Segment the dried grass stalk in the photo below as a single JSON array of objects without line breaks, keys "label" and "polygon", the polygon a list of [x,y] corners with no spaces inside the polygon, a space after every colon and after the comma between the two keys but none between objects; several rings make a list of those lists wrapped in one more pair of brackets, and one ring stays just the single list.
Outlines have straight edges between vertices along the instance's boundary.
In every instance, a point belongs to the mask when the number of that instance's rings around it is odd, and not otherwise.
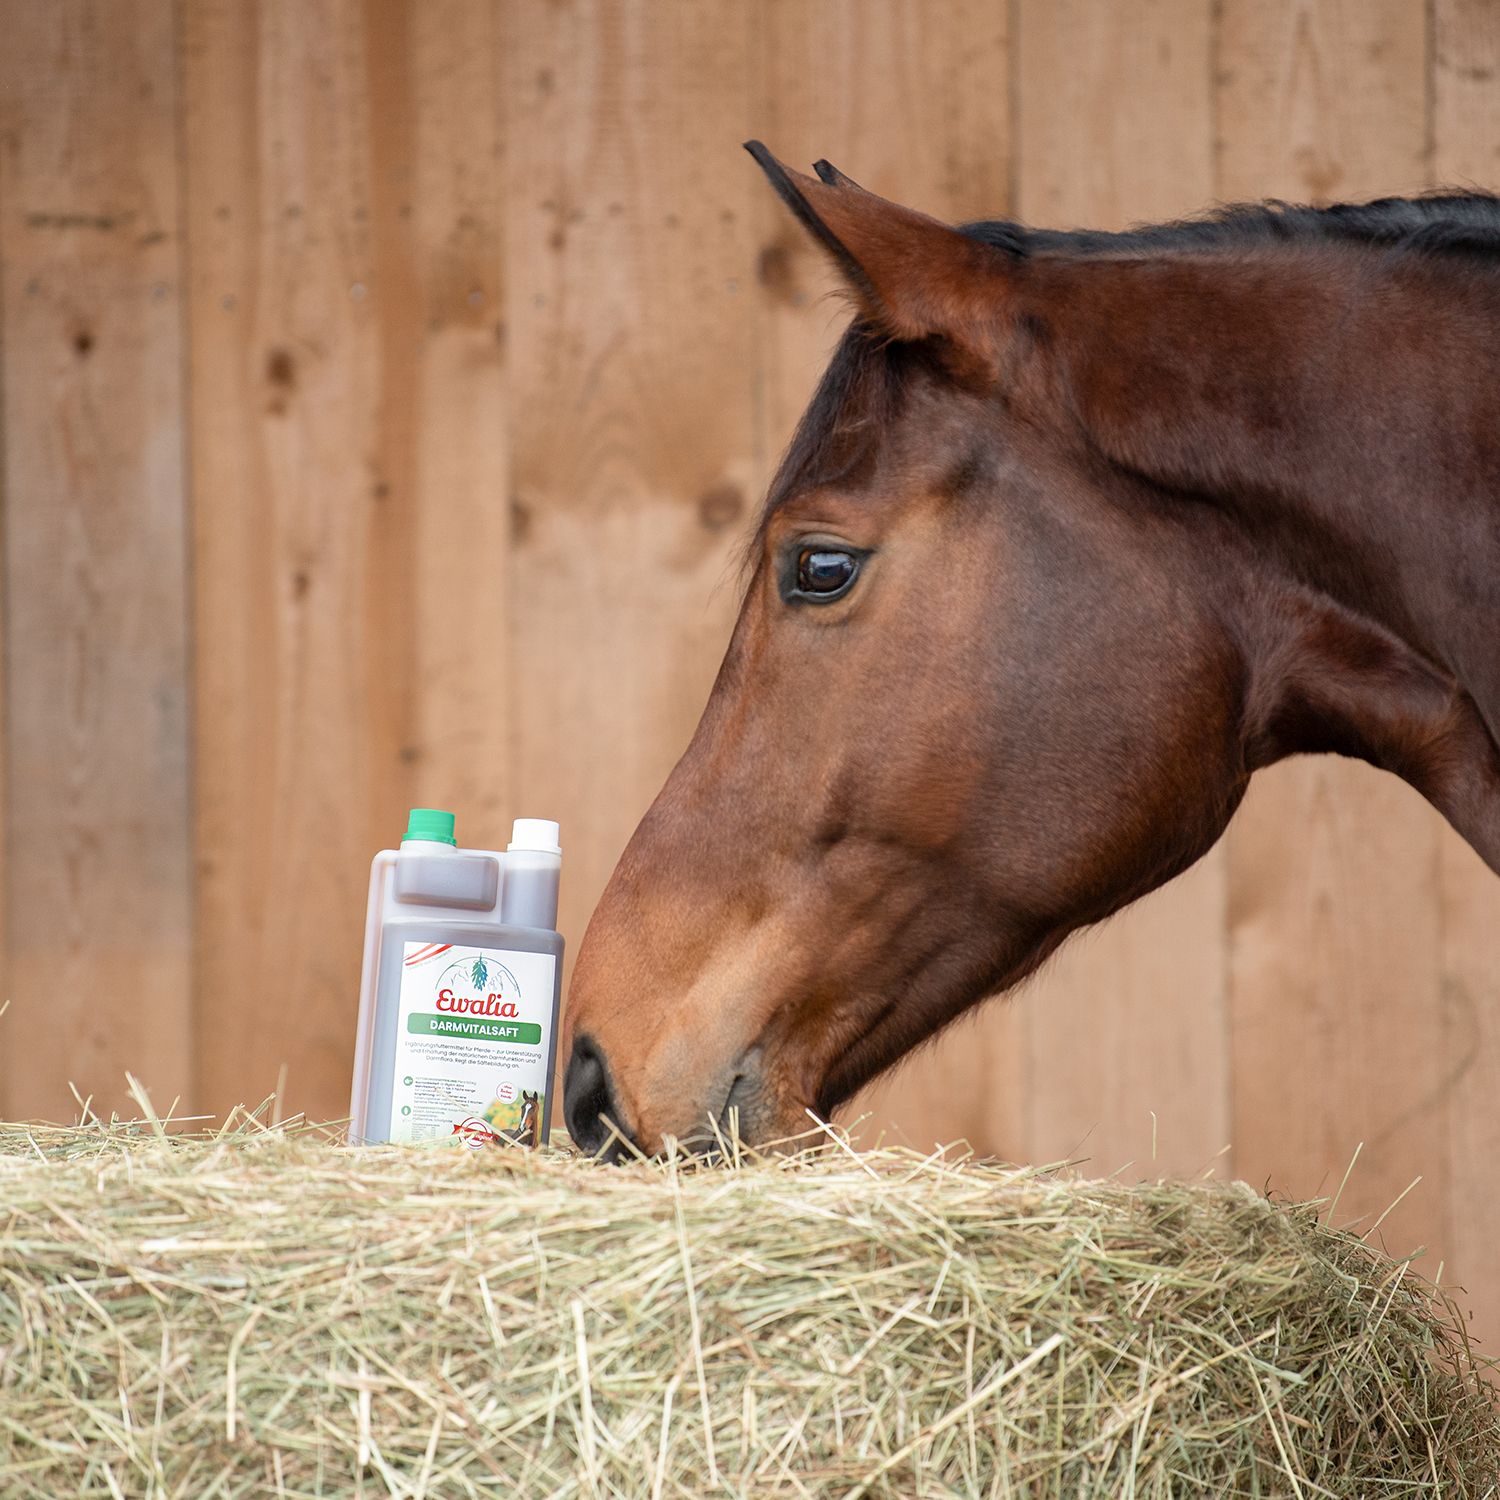
[{"label": "dried grass stalk", "polygon": [[1452,1306],[1404,1264],[1320,1222],[1316,1206],[1274,1207],[1242,1186],[1084,1182],[907,1152],[834,1149],[699,1169],[679,1161],[604,1169],[563,1152],[350,1150],[310,1128],[264,1129],[244,1120],[217,1136],[178,1137],[155,1126],[0,1127],[0,1494],[6,1497],[667,1496],[1485,1496],[1500,1483],[1500,1421]]}]

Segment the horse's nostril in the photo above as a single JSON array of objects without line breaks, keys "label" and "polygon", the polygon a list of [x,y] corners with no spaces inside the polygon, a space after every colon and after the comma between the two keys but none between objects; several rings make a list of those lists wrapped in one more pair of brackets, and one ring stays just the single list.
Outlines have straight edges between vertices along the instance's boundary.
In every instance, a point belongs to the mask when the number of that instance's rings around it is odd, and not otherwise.
[{"label": "horse's nostril", "polygon": [[620,1129],[603,1057],[590,1038],[582,1035],[576,1039],[565,1077],[565,1116],[571,1138],[580,1149],[590,1154],[598,1152],[611,1138],[611,1120]]}]

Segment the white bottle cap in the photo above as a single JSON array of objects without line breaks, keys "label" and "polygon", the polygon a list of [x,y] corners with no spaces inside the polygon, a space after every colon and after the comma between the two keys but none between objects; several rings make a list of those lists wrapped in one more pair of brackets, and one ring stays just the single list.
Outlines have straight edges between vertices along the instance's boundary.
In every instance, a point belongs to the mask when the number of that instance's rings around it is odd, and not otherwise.
[{"label": "white bottle cap", "polygon": [[507,852],[527,851],[561,855],[559,840],[560,829],[558,822],[544,819],[520,818],[513,821],[512,835]]}]

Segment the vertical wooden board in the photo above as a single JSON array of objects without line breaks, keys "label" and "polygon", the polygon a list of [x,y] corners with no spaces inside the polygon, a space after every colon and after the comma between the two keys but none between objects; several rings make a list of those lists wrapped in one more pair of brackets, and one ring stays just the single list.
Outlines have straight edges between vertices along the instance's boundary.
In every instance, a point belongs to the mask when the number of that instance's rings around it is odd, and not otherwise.
[{"label": "vertical wooden board", "polygon": [[[803,172],[825,157],[870,190],[954,222],[1003,216],[1012,207],[1008,7],[985,0],[963,0],[945,7],[940,25],[921,0],[831,0],[813,7],[771,0],[756,31],[761,86],[755,125],[774,154]],[[847,303],[830,295],[841,285],[825,254],[764,184],[756,194],[758,300],[764,329],[766,480],[786,443],[849,317]]]},{"label": "vertical wooden board", "polygon": [[[810,6],[780,2],[765,6],[758,30],[760,93],[754,130],[779,157],[802,170],[824,156],[871,190],[953,221],[1000,216],[1011,207],[1008,7],[978,0],[946,5],[939,16],[918,0],[846,0]],[[1009,1002],[994,1001],[862,1093],[844,1113],[865,1140],[882,1135],[921,1147],[967,1139],[979,1151],[1015,1157],[1024,1151],[1020,1128],[1023,1084],[1020,1018]],[[766,186],[756,182],[757,296],[762,328],[764,460],[756,491],[767,482],[848,316],[846,304],[827,295],[838,284],[823,255]]]},{"label": "vertical wooden board", "polygon": [[755,177],[739,148],[750,119],[747,61],[753,17],[747,6],[539,5],[515,1],[505,13],[507,345],[513,369],[511,632],[516,813],[561,819],[565,852],[561,927],[574,949],[622,847],[692,735],[724,650],[737,606],[736,549],[751,512],[756,364],[746,223]]},{"label": "vertical wooden board", "polygon": [[459,806],[465,840],[498,837],[505,756],[503,422],[500,401],[497,44],[493,6],[394,3],[254,6],[224,2],[187,7],[184,64],[192,281],[192,405],[197,595],[200,1056],[206,1103],[215,1110],[266,1094],[286,1067],[289,1105],[323,1117],[343,1114],[347,1100],[364,890],[371,853],[398,840],[406,806],[418,796]]},{"label": "vertical wooden board", "polygon": [[[1233,1121],[1236,1168],[1242,1177],[1296,1194],[1333,1192],[1360,1141],[1364,1150],[1340,1202],[1339,1218],[1380,1213],[1420,1174],[1425,1181],[1387,1221],[1381,1234],[1394,1247],[1445,1245],[1446,1156],[1443,1034],[1439,984],[1438,817],[1411,789],[1371,768],[1326,757],[1289,762],[1259,775],[1229,835]],[[1363,0],[1315,5],[1225,0],[1219,49],[1219,189],[1226,198],[1354,199],[1422,188],[1426,179],[1427,45],[1423,7],[1404,0]]]},{"label": "vertical wooden board", "polygon": [[1463,1287],[1462,1303],[1471,1313],[1471,1332],[1491,1358],[1500,1350],[1500,1193],[1496,1193],[1500,1143],[1500,879],[1449,829],[1440,839],[1442,1001],[1445,1039],[1443,1086],[1448,1130],[1448,1207],[1446,1284]]},{"label": "vertical wooden board", "polygon": [[[285,1065],[290,1105],[339,1114],[338,1082],[347,1065],[334,1019],[348,1017],[363,867],[399,802],[391,703],[409,701],[408,608],[405,591],[374,597],[383,531],[409,520],[410,504],[377,456],[381,369],[371,228],[370,110],[364,38],[355,7],[224,3],[186,6],[183,72],[190,256],[197,681],[200,1068],[206,1106],[216,1111],[265,1096]],[[392,630],[379,630],[376,609],[388,609]]]},{"label": "vertical wooden board", "polygon": [[[1465,1304],[1473,1311],[1473,1332],[1491,1356],[1500,1345],[1500,1195],[1496,1191],[1500,1144],[1500,881],[1450,829],[1440,836],[1443,983],[1447,1076],[1452,1082],[1448,1100],[1451,1275],[1466,1288]],[[1500,188],[1500,5],[1493,0],[1438,0],[1435,10],[1433,101],[1434,180],[1438,183]]]},{"label": "vertical wooden board", "polygon": [[[7,925],[8,894],[5,873],[8,866],[8,828],[7,804],[9,781],[7,752],[8,740],[8,704],[6,674],[8,628],[6,592],[0,587],[0,1120],[12,1119],[9,1102],[8,1071],[4,1058],[17,1045],[14,1016],[8,1023],[5,1016],[12,1009]],[[6,462],[5,399],[6,373],[4,354],[6,331],[4,272],[0,265],[0,586],[7,577],[6,550],[8,475]],[[6,203],[4,161],[4,106],[0,103],[0,226],[5,222]],[[5,9],[0,6],[0,23],[5,20]]]},{"label": "vertical wooden board", "polygon": [[[383,211],[377,214],[377,252],[406,260],[408,287],[399,316],[409,329],[413,400],[408,483],[413,511],[409,572],[415,630],[411,725],[396,751],[413,769],[412,797],[418,804],[454,808],[464,844],[501,849],[509,838],[512,794],[509,742],[513,716],[508,650],[510,526],[502,241],[505,202],[500,13],[494,0],[383,3],[371,18],[373,92],[376,102],[401,91],[401,70],[411,70],[410,159],[403,182],[393,176]],[[376,161],[401,162],[402,143],[379,134],[402,126],[382,114],[376,125]],[[411,18],[405,29],[386,19],[405,10]],[[382,416],[382,432],[389,440],[390,418]]]},{"label": "vertical wooden board", "polygon": [[1433,37],[1433,184],[1494,192],[1500,189],[1500,4],[1495,0],[1434,0]]},{"label": "vertical wooden board", "polygon": [[[1129,1175],[1194,1174],[1226,1168],[1229,1139],[1224,854],[1221,845],[1181,877],[1104,925],[1074,939],[1023,997],[1029,1038],[1028,1147],[1035,1160],[1087,1157],[1090,1171],[1113,1172],[1129,1163]],[[1099,7],[1082,0],[1022,0],[1018,24],[1018,212],[1029,224],[1116,228],[1198,212],[1214,197],[1211,0],[1157,0],[1131,7]]]},{"label": "vertical wooden board", "polygon": [[8,830],[3,884],[10,949],[4,992],[14,1001],[0,1037],[7,1110],[18,1116],[75,1117],[70,1080],[101,1109],[132,1110],[123,1073],[136,1072],[163,1108],[189,1088],[191,1067],[187,624],[174,34],[171,0],[65,0],[40,6],[19,0],[0,7],[0,292],[5,332],[0,423],[5,435]]},{"label": "vertical wooden board", "polygon": [[1422,190],[1428,183],[1427,124],[1429,62],[1425,4],[1420,0],[1222,0],[1217,46],[1218,164],[1220,196],[1229,199],[1283,196],[1296,201],[1321,203]]},{"label": "vertical wooden board", "polygon": [[1134,6],[1102,8],[1083,0],[1019,0],[1017,42],[1017,212],[1028,224],[1056,228],[1118,228],[1200,212],[1213,197],[1212,0],[1144,0]]}]

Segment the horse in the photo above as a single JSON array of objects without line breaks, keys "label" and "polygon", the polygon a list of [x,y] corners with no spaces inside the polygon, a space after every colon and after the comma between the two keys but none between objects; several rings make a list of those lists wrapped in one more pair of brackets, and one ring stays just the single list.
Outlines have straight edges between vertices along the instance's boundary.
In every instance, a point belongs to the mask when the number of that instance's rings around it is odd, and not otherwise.
[{"label": "horse", "polygon": [[1266,202],[1119,233],[1043,231],[1000,220],[952,226],[868,192],[824,161],[804,175],[747,145],[787,207],[836,264],[854,314],[776,473],[748,551],[742,609],[696,734],[619,858],[579,949],[567,1016],[565,1114],[573,1141],[602,1155],[705,1139],[733,1118],[751,1144],[793,1136],[963,1013],[1030,975],[1071,933],[1106,918],[1192,865],[1219,839],[1257,770],[1299,753],[1356,756],[1405,779],[1495,868],[1500,857],[1500,198],[1467,192],[1314,208]]},{"label": "horse", "polygon": [[519,1122],[512,1138],[515,1143],[527,1146],[536,1146],[539,1140],[540,1118],[540,1092],[527,1090],[522,1092]]}]

